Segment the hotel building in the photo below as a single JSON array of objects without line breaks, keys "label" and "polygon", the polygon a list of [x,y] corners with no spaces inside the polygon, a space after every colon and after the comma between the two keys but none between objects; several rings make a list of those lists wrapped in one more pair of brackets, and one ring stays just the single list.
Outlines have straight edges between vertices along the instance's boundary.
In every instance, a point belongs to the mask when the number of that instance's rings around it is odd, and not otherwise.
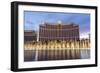
[{"label": "hotel building", "polygon": [[39,41],[49,41],[54,40],[61,41],[65,40],[63,41],[75,40],[79,40],[80,39],[79,34],[79,25],[77,25],[73,23],[67,24],[63,24],[60,22],[58,23],[54,24],[56,23],[45,23],[40,25],[39,28]]},{"label": "hotel building", "polygon": [[34,41],[32,40],[36,41],[37,39],[37,35],[35,31],[31,30],[25,30],[24,33],[24,41]]}]

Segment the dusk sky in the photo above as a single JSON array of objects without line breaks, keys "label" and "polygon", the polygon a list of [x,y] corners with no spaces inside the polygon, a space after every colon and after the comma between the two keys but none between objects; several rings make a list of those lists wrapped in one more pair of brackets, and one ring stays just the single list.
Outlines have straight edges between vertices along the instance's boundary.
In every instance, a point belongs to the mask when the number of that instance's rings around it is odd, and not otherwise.
[{"label": "dusk sky", "polygon": [[61,21],[63,24],[72,23],[78,24],[80,28],[80,36],[83,37],[87,37],[89,32],[90,32],[90,14],[76,13],[68,13],[54,12],[40,12],[28,11],[24,11],[24,30],[38,30],[39,29],[39,25],[45,22],[56,23],[59,21]]}]

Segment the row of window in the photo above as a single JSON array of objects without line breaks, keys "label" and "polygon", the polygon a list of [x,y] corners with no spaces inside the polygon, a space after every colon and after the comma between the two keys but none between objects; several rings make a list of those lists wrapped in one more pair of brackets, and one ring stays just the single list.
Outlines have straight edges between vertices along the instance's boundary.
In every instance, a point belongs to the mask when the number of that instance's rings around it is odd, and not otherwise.
[{"label": "row of window", "polygon": [[67,31],[52,31],[54,32],[50,31],[46,31],[40,30],[39,32],[39,36],[42,37],[72,37],[79,36],[79,31],[77,30],[69,31],[71,30]]}]

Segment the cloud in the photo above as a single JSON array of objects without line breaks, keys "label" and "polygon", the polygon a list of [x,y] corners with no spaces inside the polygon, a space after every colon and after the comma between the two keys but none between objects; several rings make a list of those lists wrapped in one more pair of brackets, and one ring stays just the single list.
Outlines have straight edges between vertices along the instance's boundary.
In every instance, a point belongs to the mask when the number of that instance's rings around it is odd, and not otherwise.
[{"label": "cloud", "polygon": [[90,38],[89,37],[90,32],[85,32],[81,34],[80,35],[80,39],[86,38]]}]

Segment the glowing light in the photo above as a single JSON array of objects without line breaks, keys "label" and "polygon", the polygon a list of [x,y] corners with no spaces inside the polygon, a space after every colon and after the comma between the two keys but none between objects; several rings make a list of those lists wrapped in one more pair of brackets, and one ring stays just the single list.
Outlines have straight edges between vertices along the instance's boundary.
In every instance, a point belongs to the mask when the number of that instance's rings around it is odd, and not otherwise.
[{"label": "glowing light", "polygon": [[26,49],[29,50],[35,50],[33,49],[40,50],[49,50],[47,49],[51,50],[58,49],[60,50],[65,49],[79,49],[90,48],[90,41],[86,39],[85,40],[77,41],[72,41],[68,42],[70,41],[66,42],[62,42],[64,41],[59,42],[55,41],[54,42],[52,41],[53,42],[48,41],[48,44],[44,43],[39,43],[39,42],[34,44],[31,42],[32,43],[28,43],[24,44],[25,51]]}]

